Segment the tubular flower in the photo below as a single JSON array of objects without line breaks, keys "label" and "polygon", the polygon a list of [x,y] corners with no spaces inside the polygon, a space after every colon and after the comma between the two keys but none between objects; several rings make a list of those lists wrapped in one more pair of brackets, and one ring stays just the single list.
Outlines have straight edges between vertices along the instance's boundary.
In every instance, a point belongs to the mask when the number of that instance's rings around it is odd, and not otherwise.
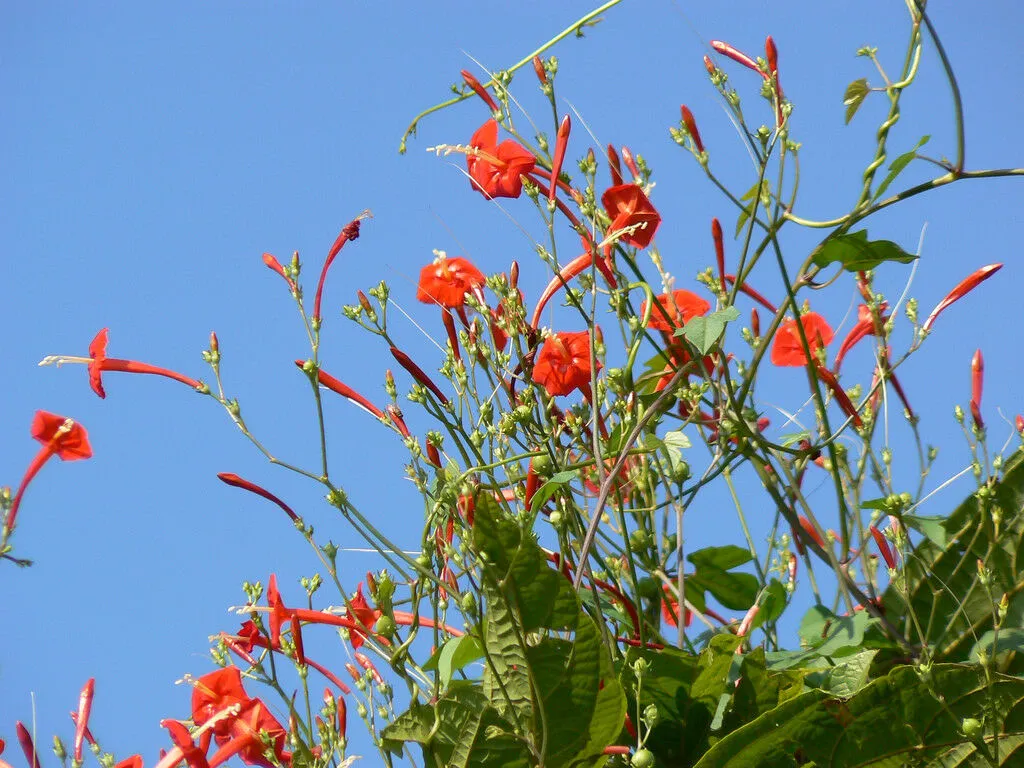
[{"label": "tubular flower", "polygon": [[[705,315],[711,308],[709,302],[690,291],[681,289],[655,297],[659,305],[663,308],[664,312],[652,307],[648,328],[670,332],[682,327],[686,323],[694,317]],[[641,307],[640,316],[646,316],[647,306],[645,301]]]},{"label": "tubular flower", "polygon": [[[795,319],[790,318],[783,322],[776,335],[771,354],[771,361],[774,365],[782,367],[803,367],[808,362],[803,348]],[[829,344],[834,336],[832,329],[821,316],[813,312],[807,312],[801,316],[800,321],[812,355]]]},{"label": "tubular flower", "polygon": [[499,144],[497,143],[498,123],[492,119],[486,122],[475,132],[470,141],[473,152],[467,156],[467,166],[472,186],[489,199],[502,197],[515,198],[519,197],[522,191],[522,176],[533,171],[535,164],[534,156],[514,140],[509,139]]},{"label": "tubular flower", "polygon": [[417,292],[417,298],[420,302],[439,305],[447,309],[462,307],[465,303],[466,293],[481,290],[486,280],[485,275],[469,261],[462,257],[449,258],[442,255],[421,269]]},{"label": "tubular flower", "polygon": [[4,525],[10,531],[14,530],[17,515],[24,492],[32,480],[46,462],[54,455],[64,461],[71,461],[90,458],[92,453],[86,429],[71,419],[40,410],[36,412],[31,428],[31,435],[43,446],[29,465],[21,481]]},{"label": "tubular flower", "polygon": [[167,728],[171,740],[174,744],[174,748],[168,752],[157,764],[157,768],[169,768],[178,765],[183,759],[189,768],[210,768],[206,758],[205,750],[195,744],[187,728],[180,722],[168,719],[160,722],[161,727]]},{"label": "tubular flower", "polygon": [[694,118],[690,109],[685,105],[681,105],[680,108],[682,123],[685,127],[687,132],[690,136],[698,153],[703,153],[705,149]]},{"label": "tubular flower", "polygon": [[546,341],[533,368],[533,380],[544,387],[551,396],[567,395],[579,388],[589,398],[592,369],[591,364],[589,332],[584,331],[575,333],[565,332],[552,334]]},{"label": "tubular flower", "polygon": [[[678,627],[678,622],[679,608],[678,603],[673,592],[668,585],[663,585],[663,594],[661,602],[661,608],[662,616],[666,623],[673,627]],[[684,626],[688,627],[692,624],[693,615],[689,608],[687,607],[684,614]]]},{"label": "tubular flower", "polygon": [[[338,394],[352,402],[380,420],[386,421],[385,413],[363,396],[350,387],[321,369],[317,369],[317,378],[320,385]],[[306,372],[307,362],[297,359],[295,364]]]},{"label": "tubular flower", "polygon": [[727,43],[713,39],[710,44],[715,51],[752,70],[764,76],[757,64],[750,56],[741,52]]},{"label": "tubular flower", "polygon": [[610,287],[616,288],[617,281],[608,259],[596,256],[596,252],[584,241],[587,251],[565,265],[548,284],[537,302],[530,324],[533,329],[537,329],[544,309],[548,302],[558,291],[567,286],[568,282],[578,276],[593,265],[598,269]]},{"label": "tubular flower", "polygon": [[361,582],[357,588],[355,596],[349,600],[347,608],[348,615],[360,628],[351,630],[350,639],[353,649],[359,649],[372,632],[377,620],[383,615],[381,611],[370,606],[363,594]]},{"label": "tubular flower", "polygon": [[205,391],[206,387],[203,383],[190,377],[167,369],[136,361],[106,357],[109,329],[105,328],[96,334],[89,346],[89,358],[62,356],[55,356],[44,358],[40,365],[71,363],[87,363],[91,388],[101,399],[106,397],[102,382],[102,372],[107,371],[119,371],[142,374],[159,375],[185,384],[198,391]]},{"label": "tubular flower", "polygon": [[[849,332],[837,352],[832,370],[838,373],[845,355],[860,341],[867,336],[876,334],[874,320],[870,309],[867,305],[861,304],[858,309],[858,321]],[[883,302],[879,308],[880,325],[885,323],[888,318],[883,314],[887,308],[887,303]]]},{"label": "tubular flower", "polygon": [[[226,720],[228,733],[225,737],[217,736],[217,743],[221,746],[209,760],[209,768],[213,768],[226,762],[230,757],[237,755],[246,765],[258,765],[267,768],[275,768],[275,763],[290,763],[290,755],[283,750],[287,734],[285,729],[270,712],[259,698],[249,700],[237,715]],[[274,754],[275,762],[268,760],[263,754],[269,750]],[[264,742],[265,737],[271,742],[269,748]]]},{"label": "tubular flower", "polygon": [[571,127],[571,122],[570,117],[566,114],[560,124],[556,136],[556,141],[552,164],[551,177],[548,195],[549,200],[554,201],[558,185],[558,180],[564,159]]},{"label": "tubular flower", "polygon": [[632,232],[621,234],[621,240],[631,246],[638,248],[648,247],[661,221],[660,216],[642,189],[636,184],[628,183],[610,187],[602,194],[602,203],[612,221],[608,228],[609,233],[631,227],[637,227]]},{"label": "tubular flower", "polygon": [[322,317],[321,312],[321,305],[324,286],[329,269],[335,259],[347,242],[357,239],[360,235],[361,220],[370,216],[368,211],[361,214],[344,226],[331,247],[326,258],[319,277],[314,302],[314,307],[312,318],[318,327]]}]

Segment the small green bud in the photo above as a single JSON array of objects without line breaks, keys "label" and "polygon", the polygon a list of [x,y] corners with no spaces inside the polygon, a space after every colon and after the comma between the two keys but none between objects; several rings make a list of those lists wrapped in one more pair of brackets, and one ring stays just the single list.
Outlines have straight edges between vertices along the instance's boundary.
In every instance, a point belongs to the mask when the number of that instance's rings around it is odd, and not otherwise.
[{"label": "small green bud", "polygon": [[976,718],[964,718],[961,727],[965,736],[972,741],[977,739],[982,735],[983,729],[983,725],[981,721]]},{"label": "small green bud", "polygon": [[631,768],[654,768],[656,760],[654,754],[649,750],[645,748],[641,748],[635,752],[631,759],[630,764]]}]

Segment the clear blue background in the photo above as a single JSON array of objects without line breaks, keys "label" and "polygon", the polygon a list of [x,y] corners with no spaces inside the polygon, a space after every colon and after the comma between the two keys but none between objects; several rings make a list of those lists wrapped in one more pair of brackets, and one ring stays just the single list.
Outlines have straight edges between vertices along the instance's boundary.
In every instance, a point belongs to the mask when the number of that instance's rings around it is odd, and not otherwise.
[{"label": "clear blue background", "polygon": [[[187,716],[189,691],[174,680],[210,670],[206,636],[238,625],[225,608],[244,603],[239,583],[278,573],[290,603],[301,602],[297,578],[317,568],[306,545],[274,507],[218,482],[216,472],[233,471],[273,489],[340,546],[362,546],[308,483],[267,465],[212,402],[170,381],[109,373],[105,402],[91,394],[84,368],[36,368],[44,354],[83,354],[96,330],[110,326],[110,356],[140,359],[210,380],[200,356],[212,328],[220,335],[226,382],[255,433],[280,457],[311,467],[317,461],[315,419],[307,383],[291,362],[309,351],[283,283],[259,261],[265,250],[285,261],[296,248],[305,259],[310,299],[322,258],[341,226],[365,207],[375,214],[336,264],[325,294],[325,368],[380,402],[384,367],[394,366],[383,345],[340,318],[339,307],[383,277],[397,301],[439,339],[437,312],[414,301],[414,279],[434,248],[468,256],[489,273],[520,260],[527,300],[537,297],[545,279],[528,240],[500,210],[470,190],[457,162],[426,153],[433,144],[466,142],[487,112],[476,99],[425,120],[404,158],[396,153],[399,138],[414,113],[446,98],[461,68],[506,67],[591,8],[590,2],[432,3],[106,2],[6,4],[0,29],[0,165],[0,252],[5,266],[0,314],[3,396],[0,400],[0,482],[15,487],[37,448],[27,431],[36,408],[75,417],[90,430],[95,459],[45,468],[26,495],[15,540],[17,554],[37,560],[31,570],[0,563],[0,735],[9,739],[6,759],[20,766],[12,723],[35,719],[45,766],[52,733],[72,734],[68,715],[86,678],[97,678],[92,730],[120,758],[138,750],[151,766],[167,741],[158,719]],[[782,84],[793,103],[792,136],[802,143],[803,184],[797,214],[832,219],[851,206],[887,105],[876,93],[849,128],[843,125],[842,93],[848,81],[879,76],[854,50],[872,44],[893,73],[902,62],[907,13],[900,2],[748,3],[625,2],[579,40],[563,43],[558,87],[604,144],[627,144],[650,161],[658,184],[652,197],[665,219],[656,242],[681,286],[713,261],[707,222],[716,214],[731,228],[735,214],[667,135],[683,101],[694,110],[714,167],[732,187],[745,191],[755,179],[743,148],[705,76],[701,59],[714,37],[757,55],[768,32],[778,42]],[[986,359],[985,411],[995,444],[1009,436],[1008,419],[1021,409],[1021,180],[969,181],[916,199],[870,223],[870,232],[915,250],[922,226],[928,226],[913,293],[926,313],[962,277],[983,264],[1006,261],[1003,272],[942,318],[926,348],[901,371],[928,440],[945,449],[929,487],[962,469],[968,460],[950,410],[969,396],[971,354],[982,345]],[[1009,0],[971,4],[932,2],[930,8],[964,89],[969,168],[1023,165],[1020,38],[1024,8]],[[416,548],[422,506],[403,476],[404,450],[389,432],[343,401],[326,399],[332,469],[356,503],[403,546]],[[951,100],[930,44],[889,145],[893,156],[930,133],[929,153],[953,156]],[[695,506],[688,520],[689,547],[725,543],[736,536],[735,515],[725,506]],[[752,74],[724,62],[753,122],[770,119]],[[794,410],[803,374],[791,370],[762,393],[766,402]],[[395,331],[426,368],[438,358],[431,343],[395,313]],[[548,132],[547,111],[527,68],[513,89]],[[340,557],[349,589],[380,563],[369,554],[350,551]],[[854,298],[846,282],[824,302],[834,325]],[[786,245],[795,262],[819,238],[786,229]],[[963,481],[924,511],[938,515],[970,489]],[[576,119],[569,168],[592,142]],[[881,285],[897,296],[908,272],[883,269]],[[535,227],[525,201],[505,203],[512,216]],[[868,376],[866,349],[848,368],[853,381]],[[910,444],[896,440],[897,460],[904,454],[913,481]],[[323,663],[343,661],[328,637]],[[409,422],[420,433],[428,425],[410,405]],[[932,173],[923,163],[906,173],[908,182]],[[763,292],[780,295],[764,269]]]}]

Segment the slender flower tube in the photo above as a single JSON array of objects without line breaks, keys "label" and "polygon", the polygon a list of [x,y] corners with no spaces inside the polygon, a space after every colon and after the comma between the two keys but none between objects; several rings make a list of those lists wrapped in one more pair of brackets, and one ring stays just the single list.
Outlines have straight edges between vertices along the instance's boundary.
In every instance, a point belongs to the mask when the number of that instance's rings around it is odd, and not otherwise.
[{"label": "slender flower tube", "polygon": [[706,70],[709,75],[714,76],[716,73],[717,69],[709,56],[705,55],[703,57],[703,61]]},{"label": "slender flower tube", "polygon": [[870,525],[869,530],[884,561],[889,569],[896,569],[896,562],[893,551],[888,541],[882,532],[875,525]]},{"label": "slender flower tube", "polygon": [[578,276],[592,265],[596,266],[611,288],[617,287],[617,281],[608,262],[597,255],[595,250],[588,250],[562,267],[560,271],[548,284],[538,300],[530,324],[532,329],[536,330],[539,326],[542,313],[549,300],[561,289],[567,286],[568,282]]},{"label": "slender flower tube", "polygon": [[28,730],[21,721],[17,721],[15,725],[18,740],[30,768],[40,768],[40,761],[31,736]]},{"label": "slender flower tube", "polygon": [[253,483],[238,476],[237,474],[223,472],[216,475],[221,481],[230,486],[239,488],[248,491],[264,498],[280,507],[288,516],[294,522],[298,521],[298,517],[288,505],[275,495],[263,488]]},{"label": "slender flower tube", "polygon": [[[745,282],[738,289],[752,299],[758,302],[766,309],[773,314],[777,312],[778,308]],[[736,275],[725,274],[725,281],[731,285],[736,283]]]},{"label": "slender flower tube", "polygon": [[806,516],[800,515],[798,519],[801,531],[801,535],[805,535],[823,549],[827,548],[826,542],[816,528]]},{"label": "slender flower tube", "polygon": [[776,107],[776,111],[777,125],[781,126],[783,120],[783,116],[781,106],[784,97],[778,73],[778,50],[772,37],[768,36],[765,42],[766,60],[770,79],[774,81],[775,87],[777,92]]},{"label": "slender flower tube", "polygon": [[564,160],[571,128],[571,121],[569,116],[565,115],[562,120],[557,131],[551,173],[551,179],[548,194],[548,200],[552,202],[555,198],[558,185],[558,180]]},{"label": "slender flower tube", "polygon": [[85,739],[95,688],[95,678],[90,678],[84,686],[80,694],[73,748],[73,763],[81,763],[83,744]]},{"label": "slender flower tube", "polygon": [[354,654],[356,661],[362,668],[370,673],[372,678],[377,685],[382,685],[384,681],[372,661],[364,654],[362,652],[356,651]]},{"label": "slender flower tube", "polygon": [[759,314],[756,307],[751,308],[751,331],[754,337],[759,339],[760,335],[760,321]]},{"label": "slender flower tube", "polygon": [[159,375],[183,383],[200,392],[209,391],[202,382],[171,370],[132,360],[109,358],[106,355],[109,328],[104,328],[94,337],[89,346],[89,357],[71,356],[49,356],[40,361],[39,366],[54,365],[59,366],[66,363],[87,364],[91,388],[101,399],[106,397],[101,378],[103,371],[118,371],[142,374]]},{"label": "slender flower tube", "polygon": [[752,70],[764,76],[757,64],[752,58],[736,49],[727,43],[713,39],[710,44],[715,51]]},{"label": "slender flower tube", "polygon": [[465,82],[487,105],[492,113],[500,111],[499,107],[490,94],[470,72],[464,69],[460,72]]},{"label": "slender flower tube", "polygon": [[439,469],[443,467],[442,466],[439,452],[436,445],[428,440],[426,444],[426,453],[428,461],[434,466]]},{"label": "slender flower tube", "polygon": [[321,271],[317,286],[314,303],[314,309],[312,317],[314,324],[318,327],[321,321],[321,305],[323,290],[328,271],[334,260],[348,241],[357,239],[360,235],[361,220],[369,216],[369,212],[364,212],[344,226],[328,253]]},{"label": "slender flower tube", "polygon": [[264,263],[267,267],[281,276],[285,280],[293,294],[297,293],[297,286],[293,279],[287,273],[279,261],[271,253],[264,253],[262,258]]},{"label": "slender flower tube", "polygon": [[687,132],[691,138],[698,153],[704,153],[705,149],[693,115],[690,109],[685,105],[681,105],[680,108],[682,122]]},{"label": "slender flower tube", "polygon": [[408,438],[411,434],[404,420],[404,416],[396,404],[388,404],[386,407],[386,412],[390,420],[396,427],[403,438]]},{"label": "slender flower tube", "polygon": [[984,430],[984,424],[980,410],[983,387],[984,365],[982,354],[979,348],[975,353],[972,359],[971,367],[972,375],[972,393],[970,403],[970,410],[975,427],[979,430]]},{"label": "slender flower tube", "polygon": [[938,316],[948,307],[976,288],[982,282],[986,280],[1003,267],[1002,262],[982,267],[963,280],[935,307],[922,326],[922,331],[926,332],[930,330]]},{"label": "slender flower tube", "polygon": [[[84,730],[84,741],[92,747],[94,747],[97,743],[88,726]],[[78,712],[70,712],[69,714],[73,723],[77,729],[78,719]]]},{"label": "slender flower tube", "polygon": [[534,460],[531,458],[528,463],[528,471],[526,480],[524,502],[525,507],[528,511],[531,507],[533,498],[540,485],[540,481],[534,467]]},{"label": "slender flower tube", "polygon": [[14,530],[19,509],[25,490],[44,464],[55,455],[63,461],[71,461],[90,458],[93,454],[86,430],[72,419],[40,410],[36,412],[31,428],[31,435],[43,446],[26,469],[3,527],[9,532]]},{"label": "slender flower tube", "polygon": [[446,406],[449,404],[449,400],[435,383],[424,373],[422,369],[411,360],[409,356],[394,346],[390,346],[390,352],[396,360],[415,380],[434,394],[442,404]]},{"label": "slender flower tube", "polygon": [[[317,369],[317,377],[320,385],[344,397],[365,410],[380,420],[387,421],[384,412],[360,394],[342,382],[321,369]],[[307,362],[297,359],[294,364],[306,371]]]},{"label": "slender flower tube", "polygon": [[[832,369],[835,373],[839,372],[843,360],[846,355],[859,341],[870,335],[875,335],[875,325],[871,310],[867,305],[861,304],[858,308],[858,320],[845,338],[836,354]],[[888,306],[884,301],[879,308],[879,324],[884,324],[888,318],[884,313]]]},{"label": "slender flower tube", "polygon": [[720,281],[720,287],[723,294],[727,292],[724,268],[725,268],[724,243],[722,229],[720,222],[715,216],[712,220],[712,233],[716,256],[716,260]]}]

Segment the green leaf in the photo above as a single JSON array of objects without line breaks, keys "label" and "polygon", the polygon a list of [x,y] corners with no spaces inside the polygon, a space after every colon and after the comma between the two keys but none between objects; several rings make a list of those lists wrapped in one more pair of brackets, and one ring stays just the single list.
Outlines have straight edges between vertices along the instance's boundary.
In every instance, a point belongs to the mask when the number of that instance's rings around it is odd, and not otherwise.
[{"label": "green leaf", "polygon": [[423,666],[424,670],[438,669],[441,687],[447,689],[454,672],[462,669],[468,664],[483,657],[483,647],[478,639],[470,635],[451,638],[438,649]]},{"label": "green leaf", "polygon": [[744,611],[750,608],[756,601],[760,586],[758,580],[754,575],[746,573],[734,573],[708,567],[687,578],[686,583],[688,587],[691,583],[703,592],[709,593],[722,605],[731,610]]},{"label": "green leaf", "polygon": [[766,768],[800,765],[840,768],[887,768],[906,765],[935,766],[988,766],[961,728],[966,717],[983,721],[981,737],[990,746],[995,735],[991,724],[1001,724],[999,765],[1006,768],[1020,764],[1022,752],[1015,748],[1024,742],[1024,679],[994,674],[989,684],[981,667],[937,663],[926,673],[911,667],[899,667],[849,697],[838,697],[821,690],[812,690],[788,700],[726,736],[711,747],[696,764],[696,768]]},{"label": "green leaf", "polygon": [[825,682],[821,687],[834,695],[848,697],[853,695],[868,683],[870,667],[878,651],[874,650],[865,650],[847,657],[840,663],[830,668]]},{"label": "green leaf", "polygon": [[845,123],[849,124],[871,90],[865,77],[852,82],[848,85],[844,94],[843,103],[846,107],[845,118]]},{"label": "green leaf", "polygon": [[769,196],[770,192],[767,180],[760,182],[755,182],[753,186],[741,197],[742,201],[751,201],[741,211],[737,221],[735,232],[735,236],[738,236],[747,220],[756,213],[757,207],[762,197]]},{"label": "green leaf", "polygon": [[682,335],[704,355],[714,348],[725,329],[727,323],[736,320],[739,316],[739,312],[734,306],[729,306],[705,316],[697,316],[692,318],[680,329],[675,332],[676,337]]},{"label": "green leaf", "polygon": [[874,269],[881,264],[888,262],[911,263],[919,257],[905,251],[896,243],[886,240],[868,241],[866,229],[855,232],[831,236],[819,245],[812,254],[813,263],[820,267],[825,267],[834,262],[839,262],[847,272],[856,272]]},{"label": "green leaf", "polygon": [[554,474],[537,490],[531,501],[531,512],[538,510],[556,493],[561,486],[572,481],[579,476],[577,470],[565,470]]},{"label": "green leaf", "polygon": [[878,498],[880,499],[875,499],[864,501],[860,504],[860,509],[871,509],[880,510],[884,511],[890,508],[885,498]]},{"label": "green leaf", "polygon": [[946,518],[938,516],[917,516],[905,514],[900,519],[905,524],[921,533],[939,548],[944,548],[949,540],[945,526]]},{"label": "green leaf", "polygon": [[752,560],[752,556],[749,550],[735,545],[726,545],[718,547],[708,547],[690,553],[686,558],[699,570],[710,567],[722,570],[728,570],[746,564]]},{"label": "green leaf", "polygon": [[887,174],[874,193],[872,200],[877,200],[896,178],[917,156],[917,151],[929,141],[930,135],[925,135],[918,142],[912,150],[897,157],[890,166]]},{"label": "green leaf", "polygon": [[789,593],[784,585],[777,579],[773,577],[760,598],[760,609],[756,617],[752,628],[777,620],[783,613],[788,603]]}]

